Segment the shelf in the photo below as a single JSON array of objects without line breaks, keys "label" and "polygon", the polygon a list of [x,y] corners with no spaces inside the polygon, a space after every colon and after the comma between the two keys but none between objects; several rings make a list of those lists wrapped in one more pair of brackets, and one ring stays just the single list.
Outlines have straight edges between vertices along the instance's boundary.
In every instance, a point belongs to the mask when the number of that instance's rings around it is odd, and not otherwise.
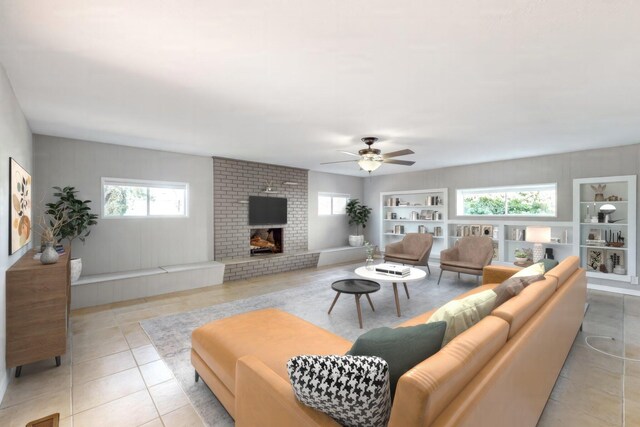
[{"label": "shelf", "polygon": [[612,273],[603,273],[598,271],[588,270],[586,273],[587,277],[591,277],[601,279],[612,280],[617,281],[621,281],[629,283],[631,278],[629,274],[621,275],[616,274]]},{"label": "shelf", "polygon": [[[573,246],[573,244],[571,243],[562,243],[548,242],[546,243],[542,243],[543,246]],[[505,240],[505,242],[510,243],[524,243],[533,245],[534,243],[535,242],[530,242],[519,240]]]},{"label": "shelf", "polygon": [[585,225],[593,226],[617,226],[619,227],[628,226],[628,223],[594,223],[588,222],[590,223],[581,222],[580,225],[581,225],[587,226]]},{"label": "shelf", "polygon": [[[472,236],[449,236],[450,239],[460,239],[464,237],[474,237]],[[499,239],[496,239],[492,238],[491,240],[494,242],[499,242]]]},{"label": "shelf", "polygon": [[[405,234],[391,233],[383,233],[383,235],[392,236],[405,236],[406,232]],[[431,236],[435,239],[442,239],[445,237],[441,236]],[[425,234],[431,234],[429,233],[422,233]]]},{"label": "shelf", "polygon": [[418,220],[398,219],[384,219],[384,221],[401,222],[418,222],[422,223],[423,222],[438,223],[442,223],[445,221],[443,220]]},{"label": "shelf", "polygon": [[440,208],[445,206],[443,205],[404,205],[400,206],[382,206],[385,208]]},{"label": "shelf", "polygon": [[629,249],[626,247],[621,247],[605,246],[601,246],[587,245],[581,244],[580,247],[583,248],[599,249],[616,250],[621,250],[626,251]]},{"label": "shelf", "polygon": [[629,202],[627,201],[581,201],[580,204],[589,204],[589,205],[594,203],[597,204],[624,204]]}]

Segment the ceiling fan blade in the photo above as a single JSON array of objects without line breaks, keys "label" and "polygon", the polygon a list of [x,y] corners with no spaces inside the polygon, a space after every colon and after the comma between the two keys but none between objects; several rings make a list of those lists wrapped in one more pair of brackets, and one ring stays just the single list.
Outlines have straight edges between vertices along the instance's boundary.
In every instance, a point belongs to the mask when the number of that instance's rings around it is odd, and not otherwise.
[{"label": "ceiling fan blade", "polygon": [[360,155],[355,153],[352,153],[347,151],[337,150],[341,153],[357,157],[360,157]]},{"label": "ceiling fan blade", "polygon": [[409,166],[413,165],[416,162],[412,161],[394,160],[389,160],[385,159],[384,161],[383,159],[383,163],[390,164],[395,164]]},{"label": "ceiling fan blade", "polygon": [[344,160],[346,161],[341,161],[327,162],[319,163],[323,165],[326,164],[333,164],[337,163],[354,162],[358,162],[358,160]]},{"label": "ceiling fan blade", "polygon": [[414,154],[413,150],[407,149],[403,149],[405,150],[401,150],[384,154],[382,156],[384,159],[401,156],[412,154]]}]

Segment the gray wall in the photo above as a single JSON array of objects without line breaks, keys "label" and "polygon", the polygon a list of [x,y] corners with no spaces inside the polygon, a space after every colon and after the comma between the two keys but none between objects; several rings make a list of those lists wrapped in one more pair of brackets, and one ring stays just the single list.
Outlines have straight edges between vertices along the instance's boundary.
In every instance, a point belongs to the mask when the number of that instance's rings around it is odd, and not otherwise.
[{"label": "gray wall", "polygon": [[9,157],[13,157],[19,163],[33,176],[33,166],[32,135],[26,120],[18,103],[4,69],[0,64],[0,228],[0,266],[2,270],[0,277],[0,401],[4,395],[8,382],[9,373],[5,365],[6,345],[6,291],[5,272],[13,264],[32,246],[28,245],[9,257],[9,236],[8,229],[10,208],[9,203]]},{"label": "gray wall", "polygon": [[367,238],[378,243],[380,222],[379,192],[435,188],[448,188],[449,202],[448,210],[450,219],[457,219],[455,189],[525,184],[548,183],[556,182],[558,186],[557,218],[545,218],[544,221],[572,221],[573,204],[573,179],[623,175],[637,175],[640,169],[640,144],[628,146],[568,153],[478,164],[383,176],[372,176],[370,180],[365,180],[364,189],[366,203],[374,209],[370,227],[367,228]]},{"label": "gray wall", "polygon": [[354,228],[348,225],[348,218],[344,215],[332,216],[318,216],[318,192],[347,194],[362,201],[363,197],[363,178],[311,171],[309,171],[309,250],[316,250],[339,247],[348,245],[348,235],[354,233]]},{"label": "gray wall", "polygon": [[79,197],[92,200],[92,211],[101,215],[101,177],[107,177],[184,182],[189,182],[189,218],[134,218],[100,219],[83,246],[81,242],[74,243],[73,252],[74,257],[81,257],[83,262],[83,275],[143,269],[169,265],[207,261],[212,259],[213,236],[211,158],[62,138],[36,135],[34,146],[35,175],[34,198],[47,202],[52,200],[52,186],[75,186],[79,191]]},{"label": "gray wall", "polygon": [[[249,196],[287,197],[287,224],[282,224],[284,241],[283,246],[285,254],[306,251],[308,247],[308,210],[307,187],[308,183],[307,170],[282,166],[214,157],[213,162],[214,202],[214,218],[215,260],[246,257],[250,255],[249,240],[250,229],[262,227],[248,225],[248,205],[240,202],[247,201]],[[278,194],[267,194],[263,192],[269,181]],[[284,182],[294,182],[298,185],[285,185]]]}]

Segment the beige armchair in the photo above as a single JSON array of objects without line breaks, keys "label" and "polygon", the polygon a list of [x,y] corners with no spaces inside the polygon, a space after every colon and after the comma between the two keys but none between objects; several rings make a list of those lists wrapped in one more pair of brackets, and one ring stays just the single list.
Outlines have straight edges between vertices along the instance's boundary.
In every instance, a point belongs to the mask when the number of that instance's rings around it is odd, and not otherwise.
[{"label": "beige armchair", "polygon": [[467,236],[457,241],[455,247],[441,251],[440,256],[440,265],[441,271],[438,281],[438,285],[444,271],[458,272],[458,276],[462,273],[480,276],[483,274],[483,268],[491,263],[493,256],[493,247],[492,238],[485,236]]},{"label": "beige armchair", "polygon": [[402,241],[390,244],[385,247],[385,253],[384,258],[385,262],[392,262],[404,264],[426,266],[430,275],[430,269],[428,262],[433,243],[433,238],[431,234],[419,233],[407,233]]}]

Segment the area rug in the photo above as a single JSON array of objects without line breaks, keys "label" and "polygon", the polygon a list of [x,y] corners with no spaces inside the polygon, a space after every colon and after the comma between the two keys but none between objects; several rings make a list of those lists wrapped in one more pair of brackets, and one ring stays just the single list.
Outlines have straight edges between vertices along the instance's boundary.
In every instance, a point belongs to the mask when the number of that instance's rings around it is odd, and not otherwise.
[{"label": "area rug", "polygon": [[372,311],[365,299],[361,300],[364,329],[359,328],[354,296],[342,294],[331,314],[326,314],[335,294],[325,278],[300,287],[279,291],[255,297],[216,305],[195,310],[151,319],[140,322],[164,361],[172,371],[207,426],[232,426],[234,421],[202,381],[194,383],[194,370],[190,362],[190,342],[193,329],[214,320],[253,310],[272,307],[280,309],[300,317],[347,339],[354,340],[369,329],[382,326],[394,326],[431,309],[440,306],[460,294],[477,286],[473,278],[463,281],[444,279],[436,286],[438,271],[434,268],[434,273],[421,282],[408,284],[411,299],[407,299],[402,285],[398,287],[402,316],[397,318],[392,284],[381,284],[381,290],[371,295],[376,312]]}]

